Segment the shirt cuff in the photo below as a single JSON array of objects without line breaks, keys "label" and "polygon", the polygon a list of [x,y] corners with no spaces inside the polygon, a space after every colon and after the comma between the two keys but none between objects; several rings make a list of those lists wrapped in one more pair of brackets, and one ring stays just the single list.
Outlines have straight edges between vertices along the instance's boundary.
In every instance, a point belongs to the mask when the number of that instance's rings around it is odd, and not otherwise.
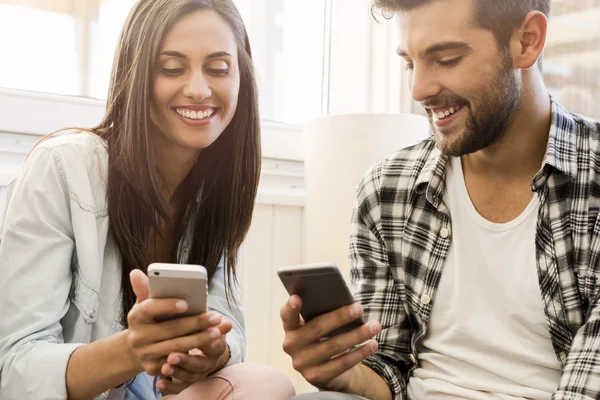
[{"label": "shirt cuff", "polygon": [[568,393],[568,392],[567,392],[562,391],[554,393],[554,394],[551,399],[554,400],[595,400],[591,397],[580,394]]},{"label": "shirt cuff", "polygon": [[406,381],[403,372],[395,365],[386,360],[380,353],[375,353],[375,354],[365,359],[362,363],[380,376],[389,386],[393,396],[393,400],[403,400],[406,386]]},{"label": "shirt cuff", "polygon": [[235,333],[232,330],[226,337],[226,341],[230,351],[230,357],[228,361],[223,368],[236,364],[244,362],[244,351],[240,342]]}]

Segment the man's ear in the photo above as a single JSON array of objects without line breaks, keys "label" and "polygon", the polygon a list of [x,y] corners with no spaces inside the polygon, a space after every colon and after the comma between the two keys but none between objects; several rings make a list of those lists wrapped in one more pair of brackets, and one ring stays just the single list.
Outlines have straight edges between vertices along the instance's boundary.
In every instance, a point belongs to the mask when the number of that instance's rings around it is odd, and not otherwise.
[{"label": "man's ear", "polygon": [[513,58],[514,67],[526,70],[534,67],[541,56],[545,48],[548,25],[548,19],[544,14],[538,11],[531,11],[525,18],[521,26],[515,30],[511,43],[511,47]]}]

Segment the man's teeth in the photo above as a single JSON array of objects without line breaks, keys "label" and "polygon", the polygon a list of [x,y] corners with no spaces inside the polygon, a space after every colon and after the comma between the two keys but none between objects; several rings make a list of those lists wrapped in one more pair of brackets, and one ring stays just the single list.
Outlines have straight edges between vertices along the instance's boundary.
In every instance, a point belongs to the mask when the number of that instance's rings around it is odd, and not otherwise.
[{"label": "man's teeth", "polygon": [[433,113],[434,119],[439,120],[445,119],[447,117],[459,111],[460,107],[461,106],[454,106],[456,107],[451,107],[445,110],[438,111]]},{"label": "man's teeth", "polygon": [[209,117],[214,114],[214,109],[209,109],[205,111],[195,111],[191,110],[181,109],[177,108],[176,111],[180,116],[190,119],[196,120],[200,120],[205,119]]}]

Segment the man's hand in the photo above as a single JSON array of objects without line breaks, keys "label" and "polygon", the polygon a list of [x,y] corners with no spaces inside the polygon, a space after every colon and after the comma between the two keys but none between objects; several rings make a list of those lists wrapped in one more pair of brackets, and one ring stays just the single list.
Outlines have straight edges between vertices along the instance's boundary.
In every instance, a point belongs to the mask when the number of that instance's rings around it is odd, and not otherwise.
[{"label": "man's hand", "polygon": [[[301,299],[297,296],[292,296],[281,309],[281,317],[285,333],[285,338],[282,349],[291,356],[294,368],[310,383],[318,388],[336,391],[348,392],[352,377],[359,375],[353,373],[361,361],[375,352],[377,348],[377,342],[369,339],[381,331],[381,325],[375,321],[371,321],[356,329],[327,339],[322,339],[328,333],[347,324],[362,316],[363,310],[361,306],[356,303],[317,317],[305,324],[300,315],[302,304]],[[351,351],[353,347],[362,344],[361,346]]]}]

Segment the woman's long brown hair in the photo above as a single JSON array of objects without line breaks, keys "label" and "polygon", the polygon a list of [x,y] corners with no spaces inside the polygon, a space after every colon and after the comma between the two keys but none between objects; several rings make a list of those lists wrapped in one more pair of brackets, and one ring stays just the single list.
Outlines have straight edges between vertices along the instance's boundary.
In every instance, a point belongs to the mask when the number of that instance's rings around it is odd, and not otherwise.
[{"label": "woman's long brown hair", "polygon": [[[190,223],[193,230],[188,262],[205,266],[211,280],[222,256],[225,264],[228,299],[236,279],[236,262],[239,249],[249,229],[260,175],[261,151],[257,91],[248,35],[238,11],[231,0],[139,0],[132,9],[121,33],[113,67],[105,117],[92,131],[107,140],[109,157],[108,172],[108,209],[110,231],[122,259],[122,324],[127,326],[127,314],[136,301],[129,279],[130,272],[135,269],[146,270],[149,263],[154,262],[148,248],[148,239],[153,230],[159,232],[159,220],[167,221],[176,228],[170,251],[172,261],[176,261],[179,243]],[[168,200],[164,198],[161,174],[157,169],[150,133],[152,126],[150,118],[154,65],[163,38],[180,18],[189,13],[205,9],[213,9],[230,25],[237,42],[240,76],[240,86],[237,109],[230,124],[216,141],[203,151],[179,189],[184,202],[183,213],[174,221]]]}]

